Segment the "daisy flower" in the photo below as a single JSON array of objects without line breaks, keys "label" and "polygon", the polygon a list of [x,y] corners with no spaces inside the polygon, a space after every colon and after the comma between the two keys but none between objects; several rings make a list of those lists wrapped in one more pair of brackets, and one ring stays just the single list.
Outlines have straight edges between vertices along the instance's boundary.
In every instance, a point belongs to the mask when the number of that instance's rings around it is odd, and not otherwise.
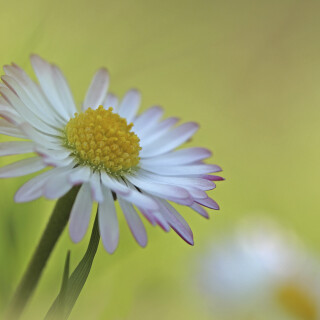
[{"label": "daisy flower", "polygon": [[216,243],[201,260],[201,265],[198,269],[200,288],[206,298],[211,310],[222,320],[236,319],[275,320],[315,320],[320,318],[320,282],[319,263],[303,246],[294,234],[282,230],[272,222],[265,220],[259,223],[252,221],[239,227],[234,234],[225,237],[220,243]]},{"label": "daisy flower", "polygon": [[143,248],[147,242],[146,231],[137,210],[153,225],[158,225],[166,231],[173,229],[188,243],[193,245],[193,235],[190,227],[169,201],[189,207],[203,216],[209,218],[205,208],[218,209],[217,203],[207,195],[206,191],[215,188],[215,181],[223,179],[211,174],[222,170],[218,165],[206,164],[202,161],[212,155],[208,149],[194,147],[175,150],[182,144],[190,139],[198,129],[198,125],[193,122],[177,125],[179,119],[172,117],[162,120],[163,110],[156,105],[137,116],[137,112],[140,104],[140,93],[135,90],[128,91],[119,103],[116,95],[108,94],[109,78],[107,70],[102,68],[95,75],[87,92],[81,108],[77,108],[67,82],[58,67],[45,61],[37,55],[31,55],[31,61],[38,83],[34,82],[20,67],[15,64],[4,66],[3,84],[0,85],[0,133],[24,140],[0,143],[0,156],[6,156],[15,154],[34,153],[36,155],[0,168],[0,178],[15,177],[40,172],[19,189],[15,196],[15,202],[27,202],[43,196],[49,199],[57,199],[67,193],[73,186],[80,185],[70,216],[69,227],[70,236],[74,242],[79,242],[84,236],[88,227],[93,203],[98,203],[99,228],[104,247],[110,254],[116,249],[119,237],[119,226],[114,201],[118,201],[126,220],[135,239]]}]

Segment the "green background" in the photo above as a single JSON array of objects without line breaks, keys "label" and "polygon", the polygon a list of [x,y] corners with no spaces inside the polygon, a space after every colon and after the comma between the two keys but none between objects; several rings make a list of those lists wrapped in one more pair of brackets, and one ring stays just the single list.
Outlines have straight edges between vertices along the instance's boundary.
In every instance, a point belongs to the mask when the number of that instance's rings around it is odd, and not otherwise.
[{"label": "green background", "polygon": [[[165,107],[165,116],[178,116],[184,121],[197,121],[202,126],[190,144],[208,147],[215,153],[210,161],[223,166],[225,179],[211,194],[221,207],[220,212],[212,212],[209,222],[184,207],[179,209],[194,230],[195,247],[188,246],[173,232],[166,234],[159,228],[154,228],[146,223],[149,240],[148,248],[142,249],[135,243],[120,213],[121,231],[119,249],[112,255],[107,254],[100,245],[90,277],[69,319],[213,319],[206,310],[195,282],[197,260],[210,244],[226,233],[247,216],[262,215],[273,218],[284,228],[295,231],[316,255],[320,248],[319,218],[320,144],[319,118],[320,114],[320,21],[319,17],[320,1],[273,0],[257,1],[99,1],[95,0],[59,1],[6,1],[0,0],[0,66],[15,62],[32,75],[29,54],[36,53],[60,66],[69,82],[76,100],[79,105],[95,71],[101,66],[106,66],[111,74],[111,91],[121,96],[132,86],[142,91],[142,110],[157,103]],[[17,204],[12,200],[16,190],[28,177],[0,180],[0,308],[4,309],[21,275],[47,221],[54,202],[42,199],[26,204]],[[85,250],[90,234],[79,244],[72,244],[66,231],[57,246],[35,294],[26,311],[24,319],[42,319],[59,289],[66,251],[71,248],[71,267],[75,266]],[[1,164],[11,163],[14,157],[0,158]]]}]

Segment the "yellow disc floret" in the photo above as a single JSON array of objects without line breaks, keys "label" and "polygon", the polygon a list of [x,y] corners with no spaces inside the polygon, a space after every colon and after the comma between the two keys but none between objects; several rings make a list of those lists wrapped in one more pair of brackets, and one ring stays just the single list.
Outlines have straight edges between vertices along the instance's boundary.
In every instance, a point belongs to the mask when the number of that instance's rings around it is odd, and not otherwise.
[{"label": "yellow disc floret", "polygon": [[76,113],[74,118],[70,119],[65,128],[66,140],[66,146],[73,151],[73,153],[79,164],[87,165],[91,166],[94,170],[103,170],[111,174],[115,174],[119,175],[129,172],[138,165],[140,159],[138,154],[141,149],[139,143],[139,139],[135,133],[131,131],[133,124],[127,124],[127,120],[112,112],[113,108],[105,109],[102,106],[95,110],[89,108],[83,113]]}]

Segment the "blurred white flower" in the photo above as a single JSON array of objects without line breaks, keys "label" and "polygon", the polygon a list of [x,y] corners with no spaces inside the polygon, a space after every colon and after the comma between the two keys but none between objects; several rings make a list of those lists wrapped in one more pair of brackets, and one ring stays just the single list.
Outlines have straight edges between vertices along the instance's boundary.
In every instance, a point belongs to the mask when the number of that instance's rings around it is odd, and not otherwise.
[{"label": "blurred white flower", "polygon": [[259,223],[251,221],[240,227],[233,235],[227,236],[211,248],[202,259],[198,277],[200,284],[201,293],[204,294],[211,311],[216,315],[219,320],[225,319],[280,320],[315,320],[320,318],[320,279],[318,269],[319,265],[314,259],[303,247],[297,238],[292,234],[285,232],[268,221],[263,220]]}]

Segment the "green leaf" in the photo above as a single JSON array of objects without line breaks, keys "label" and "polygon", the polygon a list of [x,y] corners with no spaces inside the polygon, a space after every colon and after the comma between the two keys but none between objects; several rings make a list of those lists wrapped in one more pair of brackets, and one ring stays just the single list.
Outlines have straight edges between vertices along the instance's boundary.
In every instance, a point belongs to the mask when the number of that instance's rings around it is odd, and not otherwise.
[{"label": "green leaf", "polygon": [[67,257],[64,272],[63,280],[59,295],[58,295],[53,304],[46,315],[45,320],[54,319],[67,319],[71,312],[76,302],[87,279],[99,244],[100,236],[98,226],[98,216],[97,214],[94,224],[89,244],[86,252],[82,259],[78,265],[69,278],[68,279],[69,268],[68,255]]},{"label": "green leaf", "polygon": [[32,295],[39,281],[48,260],[56,244],[68,221],[73,204],[79,190],[79,186],[71,188],[71,190],[57,201],[48,223],[38,245],[26,270],[18,286],[7,311],[6,319],[12,319],[17,320],[21,315],[24,309]]},{"label": "green leaf", "polygon": [[57,303],[54,303],[51,307],[46,317],[47,320],[51,319],[55,319],[59,317],[63,316],[65,308],[65,299],[67,291],[67,287],[69,276],[70,256],[70,249],[67,254],[65,264],[62,282],[60,292],[57,298],[58,299]]}]

